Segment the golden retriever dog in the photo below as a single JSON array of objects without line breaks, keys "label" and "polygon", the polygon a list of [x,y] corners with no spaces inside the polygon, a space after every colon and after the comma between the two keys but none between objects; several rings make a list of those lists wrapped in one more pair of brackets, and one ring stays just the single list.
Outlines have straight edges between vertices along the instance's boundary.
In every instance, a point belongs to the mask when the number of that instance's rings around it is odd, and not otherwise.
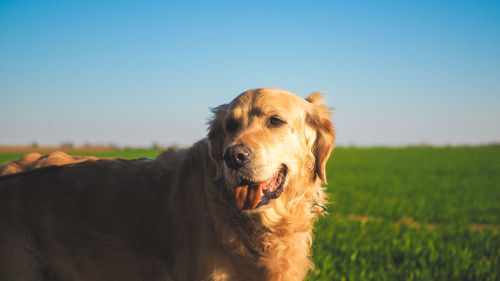
[{"label": "golden retriever dog", "polygon": [[207,137],[186,150],[169,150],[161,154],[153,161],[83,158],[78,159],[61,153],[60,162],[42,161],[40,155],[8,164],[1,169],[0,188],[0,281],[75,281],[218,280],[303,280],[312,265],[309,257],[313,225],[325,196],[320,183],[326,182],[325,166],[334,144],[335,137],[329,109],[324,105],[320,94],[313,93],[306,100],[283,90],[266,88],[246,91],[229,103],[215,108]]}]

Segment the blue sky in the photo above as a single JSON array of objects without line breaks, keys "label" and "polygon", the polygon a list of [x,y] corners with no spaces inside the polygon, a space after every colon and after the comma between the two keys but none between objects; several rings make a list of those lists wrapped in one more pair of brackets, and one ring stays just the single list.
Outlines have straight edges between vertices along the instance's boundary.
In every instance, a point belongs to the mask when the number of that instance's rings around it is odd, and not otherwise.
[{"label": "blue sky", "polygon": [[454,144],[500,142],[500,1],[71,1],[0,1],[0,144],[58,144],[62,142],[147,146],[153,143],[188,145],[206,135],[206,122],[210,117],[209,108],[229,101],[244,90],[261,87],[279,87],[305,97],[313,91],[324,91],[329,105],[335,108],[334,120],[340,145],[401,145],[425,142],[435,144]]}]

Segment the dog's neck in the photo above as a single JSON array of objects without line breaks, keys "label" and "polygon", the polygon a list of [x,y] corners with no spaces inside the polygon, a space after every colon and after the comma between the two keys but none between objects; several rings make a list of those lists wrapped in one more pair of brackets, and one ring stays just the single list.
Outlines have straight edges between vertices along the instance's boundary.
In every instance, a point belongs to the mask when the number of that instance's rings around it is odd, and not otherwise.
[{"label": "dog's neck", "polygon": [[[261,264],[267,267],[261,268],[264,278],[259,280],[303,280],[308,270],[313,267],[309,257],[309,250],[311,246],[313,225],[315,214],[311,213],[310,204],[305,202],[294,206],[286,207],[278,211],[272,205],[266,206],[264,210],[250,213],[243,213],[233,206],[225,204],[215,207],[227,217],[228,221],[214,223],[214,230],[222,245],[230,250],[239,249],[241,257],[234,257],[234,261],[249,256],[254,257],[248,261],[250,267]],[[220,214],[214,214],[218,219]]]},{"label": "dog's neck", "polygon": [[[213,221],[214,231],[221,244],[233,252],[237,248],[241,256],[232,260],[242,260],[242,257],[246,257],[250,267],[254,267],[259,264],[266,265],[266,268],[260,268],[264,277],[263,280],[303,280],[308,270],[313,267],[309,257],[309,250],[311,246],[313,224],[317,216],[311,209],[313,199],[298,200],[294,204],[289,203],[284,206],[282,202],[274,201],[261,209],[249,212],[241,211],[236,207],[234,194],[222,178],[214,182],[215,193],[210,194],[209,202],[214,202],[210,207],[213,213]],[[304,184],[320,184],[315,182],[308,182]],[[221,216],[227,219],[221,221]],[[250,261],[247,257],[253,257]]]}]

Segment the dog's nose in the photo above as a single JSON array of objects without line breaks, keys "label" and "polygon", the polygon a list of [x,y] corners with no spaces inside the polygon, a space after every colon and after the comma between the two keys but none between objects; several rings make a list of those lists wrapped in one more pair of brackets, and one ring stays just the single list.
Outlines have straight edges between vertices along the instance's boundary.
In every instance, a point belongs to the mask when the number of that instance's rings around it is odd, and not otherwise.
[{"label": "dog's nose", "polygon": [[244,165],[249,161],[252,155],[252,150],[248,147],[244,145],[235,145],[227,148],[226,149],[223,156],[226,163],[229,168],[236,170],[240,168]]}]

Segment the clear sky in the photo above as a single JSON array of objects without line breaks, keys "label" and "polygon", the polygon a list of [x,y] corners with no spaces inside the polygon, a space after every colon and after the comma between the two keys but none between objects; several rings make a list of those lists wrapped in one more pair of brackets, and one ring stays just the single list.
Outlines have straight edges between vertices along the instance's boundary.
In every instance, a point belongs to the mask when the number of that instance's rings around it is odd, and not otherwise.
[{"label": "clear sky", "polygon": [[206,122],[210,117],[209,108],[230,101],[238,94],[250,88],[279,87],[305,97],[313,91],[324,91],[329,105],[335,108],[334,118],[339,144],[373,145],[436,144],[454,144],[500,142],[500,1],[181,1],[0,1],[0,144],[58,144],[62,142],[147,146],[153,143],[188,145],[206,135]]}]

